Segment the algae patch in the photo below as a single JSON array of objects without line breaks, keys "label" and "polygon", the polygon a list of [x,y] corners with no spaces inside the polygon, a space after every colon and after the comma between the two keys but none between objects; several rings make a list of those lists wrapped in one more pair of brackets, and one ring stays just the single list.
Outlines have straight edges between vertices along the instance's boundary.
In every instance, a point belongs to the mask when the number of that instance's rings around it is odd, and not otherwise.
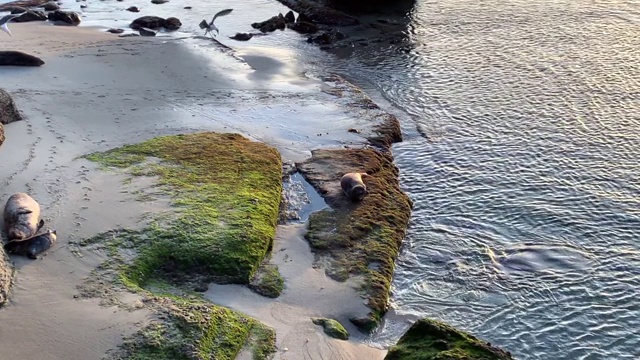
[{"label": "algae patch", "polygon": [[249,288],[253,291],[263,296],[271,298],[276,298],[280,295],[284,288],[284,280],[281,275],[277,266],[272,264],[264,264],[259,269],[249,285]]},{"label": "algae patch", "polygon": [[[160,190],[171,196],[177,215],[166,224],[144,229],[144,241],[140,241],[139,256],[123,274],[133,283],[142,286],[152,277],[157,276],[177,282],[196,274],[204,281],[248,283],[265,256],[270,251],[274,239],[282,188],[281,181],[281,160],[278,151],[264,144],[251,141],[237,134],[198,133],[194,134],[159,137],[139,144],[129,145],[105,152],[89,154],[86,158],[107,166],[123,168],[132,175],[158,175]],[[147,162],[147,158],[157,158],[158,162]]]},{"label": "algae patch", "polygon": [[347,331],[339,321],[331,319],[319,318],[311,318],[312,322],[316,325],[323,326],[325,333],[331,337],[343,340],[348,340],[349,336]]},{"label": "algae patch", "polygon": [[[336,280],[342,281],[355,276],[363,276],[362,289],[372,311],[367,316],[350,319],[354,324],[365,330],[373,330],[387,310],[390,286],[396,260],[411,214],[412,203],[399,187],[398,172],[390,155],[371,149],[350,149],[348,150],[315,150],[311,159],[298,165],[299,170],[305,177],[325,198],[332,208],[312,214],[309,220],[309,230],[305,236],[319,261],[327,261],[326,274]],[[352,203],[344,195],[340,187],[340,179],[346,172],[365,172],[371,175],[364,180],[369,193],[360,203]]]},{"label": "algae patch", "polygon": [[458,360],[513,360],[510,353],[481,340],[465,332],[456,329],[441,322],[429,319],[421,319],[412,325],[408,331],[401,337],[397,344],[390,349],[384,360],[439,360],[443,359]]}]

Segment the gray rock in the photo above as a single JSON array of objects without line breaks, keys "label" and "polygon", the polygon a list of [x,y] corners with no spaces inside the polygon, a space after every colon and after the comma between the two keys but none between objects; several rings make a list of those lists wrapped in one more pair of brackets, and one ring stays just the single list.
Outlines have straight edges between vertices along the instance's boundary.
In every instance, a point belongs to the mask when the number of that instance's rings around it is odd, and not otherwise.
[{"label": "gray rock", "polygon": [[8,124],[13,122],[22,120],[22,117],[19,112],[12,98],[9,93],[2,89],[0,89],[0,124]]}]

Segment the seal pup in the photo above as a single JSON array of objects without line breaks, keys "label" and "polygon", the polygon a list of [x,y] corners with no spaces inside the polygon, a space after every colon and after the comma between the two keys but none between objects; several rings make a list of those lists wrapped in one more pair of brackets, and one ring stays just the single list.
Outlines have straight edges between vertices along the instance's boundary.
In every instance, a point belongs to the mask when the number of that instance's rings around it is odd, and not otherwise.
[{"label": "seal pup", "polygon": [[11,241],[4,245],[4,249],[10,254],[23,255],[31,259],[37,259],[37,255],[49,249],[53,243],[57,240],[56,230],[49,230],[45,233],[36,235],[28,239]]},{"label": "seal pup", "polygon": [[344,174],[341,180],[341,187],[348,199],[355,202],[360,201],[368,194],[367,188],[362,179],[371,175],[365,173],[361,173],[356,172]]},{"label": "seal pup", "polygon": [[5,231],[9,240],[20,240],[30,238],[44,225],[44,221],[40,217],[40,206],[32,197],[25,193],[16,193],[9,198],[5,206],[4,213],[4,225]]}]

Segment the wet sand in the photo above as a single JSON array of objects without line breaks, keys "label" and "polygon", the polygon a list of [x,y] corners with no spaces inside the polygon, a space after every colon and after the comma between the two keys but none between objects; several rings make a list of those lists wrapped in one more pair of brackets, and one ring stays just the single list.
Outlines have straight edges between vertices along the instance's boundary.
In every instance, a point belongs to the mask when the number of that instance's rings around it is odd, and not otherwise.
[{"label": "wet sand", "polygon": [[[0,346],[3,356],[25,359],[99,359],[148,318],[147,311],[100,307],[97,299],[76,299],[76,286],[103,260],[98,253],[85,252],[83,257],[74,256],[68,243],[117,227],[136,228],[146,213],[166,210],[166,202],[152,203],[136,201],[133,193],[141,184],[122,185],[123,177],[97,170],[94,165],[76,157],[161,135],[201,131],[237,132],[278,147],[285,161],[300,161],[307,157],[313,148],[362,144],[364,139],[346,131],[357,123],[332,96],[321,92],[322,82],[305,76],[302,66],[286,62],[286,53],[264,48],[244,48],[235,58],[212,42],[145,38],[122,38],[87,28],[59,27],[41,23],[12,24],[13,38],[5,37],[0,44],[0,50],[19,50],[41,57],[46,64],[38,68],[0,67],[1,87],[10,92],[26,119],[5,126],[6,140],[0,148],[0,201],[4,202],[14,192],[27,192],[40,202],[46,224],[58,231],[58,241],[43,259],[33,261],[12,256],[17,272],[10,303],[0,310]],[[287,283],[283,296],[275,301],[266,299],[242,289],[211,287],[208,296],[221,304],[242,310],[278,330],[279,359],[361,358],[382,359],[385,352],[351,341],[346,342],[327,338],[319,327],[307,321],[309,316],[335,316],[348,326],[348,314],[365,307],[350,285],[337,283],[311,267],[312,256],[298,226],[280,227],[274,262],[279,263]]]}]

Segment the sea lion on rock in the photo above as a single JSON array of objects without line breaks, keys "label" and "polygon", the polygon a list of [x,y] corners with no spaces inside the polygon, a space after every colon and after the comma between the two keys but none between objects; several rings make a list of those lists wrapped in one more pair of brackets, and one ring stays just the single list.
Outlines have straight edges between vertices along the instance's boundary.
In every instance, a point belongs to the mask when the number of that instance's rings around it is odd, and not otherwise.
[{"label": "sea lion on rock", "polygon": [[53,243],[57,240],[56,230],[49,230],[45,233],[43,233],[24,240],[17,240],[11,241],[5,244],[4,248],[8,253],[18,255],[24,255],[31,259],[37,259],[37,255],[49,249]]},{"label": "sea lion on rock", "polygon": [[20,240],[30,238],[44,225],[44,221],[40,219],[40,206],[32,197],[25,193],[16,193],[9,198],[5,206],[4,213],[4,227],[9,240]]},{"label": "sea lion on rock", "polygon": [[363,181],[362,178],[370,176],[369,174],[365,173],[346,173],[341,179],[341,185],[342,189],[347,197],[352,201],[361,201],[365,197],[368,192],[366,186]]}]

